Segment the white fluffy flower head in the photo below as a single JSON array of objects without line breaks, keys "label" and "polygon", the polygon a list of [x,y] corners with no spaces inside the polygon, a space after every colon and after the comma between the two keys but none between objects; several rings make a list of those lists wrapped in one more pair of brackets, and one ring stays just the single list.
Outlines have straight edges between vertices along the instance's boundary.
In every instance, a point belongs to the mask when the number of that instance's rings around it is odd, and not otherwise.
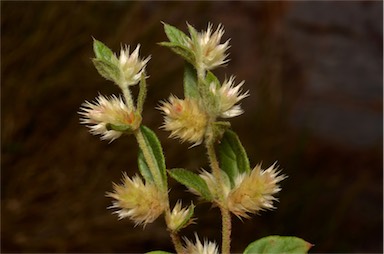
[{"label": "white fluffy flower head", "polygon": [[140,43],[130,55],[129,51],[129,47],[125,46],[125,50],[122,46],[120,53],[119,60],[119,66],[121,82],[120,83],[125,86],[126,85],[130,86],[131,85],[135,85],[140,82],[141,77],[144,72],[145,74],[145,67],[147,63],[150,59],[150,57],[143,59],[139,59],[139,55]]},{"label": "white fluffy flower head", "polygon": [[243,110],[241,109],[240,105],[235,105],[240,101],[248,96],[249,96],[249,92],[242,93],[242,89],[241,88],[244,83],[244,80],[237,85],[234,84],[235,77],[231,76],[229,80],[225,80],[221,87],[217,89],[216,85],[213,83],[211,83],[210,88],[213,94],[217,95],[219,102],[219,109],[220,117],[227,118],[235,117],[242,114]]},{"label": "white fluffy flower head", "polygon": [[134,221],[136,225],[140,224],[145,225],[152,222],[160,216],[165,210],[167,206],[167,198],[162,191],[158,190],[155,184],[151,183],[143,183],[142,179],[138,176],[134,176],[131,180],[125,173],[121,185],[114,184],[114,192],[106,194],[115,200],[110,208],[115,208],[120,209],[114,212],[118,215],[119,219],[125,218],[127,217]]},{"label": "white fluffy flower head", "polygon": [[109,123],[116,126],[126,126],[132,129],[135,129],[139,127],[141,121],[141,117],[131,110],[126,105],[121,97],[112,96],[108,98],[100,95],[96,98],[96,102],[91,103],[87,101],[83,103],[79,113],[82,117],[80,122],[87,125],[90,129],[90,132],[95,135],[102,135],[101,140],[108,140],[112,141],[120,137],[123,133],[122,131],[114,130],[108,127]]},{"label": "white fluffy flower head", "polygon": [[224,30],[221,23],[213,33],[212,24],[209,24],[207,30],[197,34],[197,40],[190,40],[187,44],[195,54],[197,67],[206,70],[210,70],[220,66],[228,62],[227,58],[228,54],[225,53],[229,47],[229,40],[222,44],[219,43],[224,33]]},{"label": "white fluffy flower head", "polygon": [[195,235],[196,241],[197,242],[193,243],[187,239],[185,240],[186,242],[186,248],[185,246],[186,253],[191,254],[217,254],[219,253],[218,248],[215,242],[210,242],[206,240],[202,241],[204,242],[202,244],[198,237],[196,233]]}]

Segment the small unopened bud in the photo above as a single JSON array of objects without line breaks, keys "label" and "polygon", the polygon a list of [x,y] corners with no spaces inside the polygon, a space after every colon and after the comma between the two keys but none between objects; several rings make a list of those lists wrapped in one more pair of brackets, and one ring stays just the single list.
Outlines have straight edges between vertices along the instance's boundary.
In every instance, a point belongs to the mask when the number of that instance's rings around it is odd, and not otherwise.
[{"label": "small unopened bud", "polygon": [[116,213],[120,219],[127,217],[134,221],[136,225],[142,224],[145,225],[152,222],[160,216],[165,210],[167,206],[167,199],[166,194],[158,190],[155,184],[151,183],[143,183],[142,179],[138,176],[134,176],[131,180],[125,173],[121,185],[114,184],[114,192],[106,194],[115,200],[110,208],[115,208],[120,209],[113,213]]},{"label": "small unopened bud", "polygon": [[136,113],[127,107],[121,97],[112,96],[109,98],[99,95],[94,103],[91,103],[87,101],[83,104],[79,113],[82,117],[80,122],[83,124],[87,124],[90,129],[90,132],[95,135],[102,135],[101,139],[113,141],[121,136],[125,131],[132,131],[138,128],[141,122],[141,116]]},{"label": "small unopened bud", "polygon": [[197,101],[189,98],[182,100],[172,96],[169,98],[169,102],[163,102],[159,109],[163,111],[164,115],[164,121],[163,128],[168,131],[172,131],[170,137],[175,137],[181,139],[181,141],[187,141],[198,145],[202,143],[206,130],[208,120],[205,112],[201,108]]},{"label": "small unopened bud", "polygon": [[187,208],[182,208],[182,204],[179,200],[174,207],[171,213],[167,213],[166,216],[167,224],[168,228],[172,231],[177,231],[187,226],[193,222],[193,219],[191,219],[192,215],[193,215],[194,205],[192,205]]},{"label": "small unopened bud", "polygon": [[261,165],[257,165],[250,173],[244,173],[236,177],[234,187],[229,194],[227,202],[229,210],[237,216],[240,217],[249,218],[248,213],[254,214],[260,211],[270,209],[274,209],[273,202],[277,200],[273,195],[279,192],[281,189],[278,184],[281,181],[287,177],[279,174],[274,164],[265,170],[261,170]]}]

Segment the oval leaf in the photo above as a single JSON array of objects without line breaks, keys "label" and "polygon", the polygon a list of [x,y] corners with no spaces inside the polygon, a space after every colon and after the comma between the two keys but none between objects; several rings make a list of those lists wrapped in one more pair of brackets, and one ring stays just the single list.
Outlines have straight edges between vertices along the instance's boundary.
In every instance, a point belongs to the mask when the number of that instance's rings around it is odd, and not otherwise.
[{"label": "oval leaf", "polygon": [[184,74],[184,96],[187,98],[192,98],[196,99],[199,98],[199,93],[197,85],[197,73],[194,67],[189,63],[185,63]]},{"label": "oval leaf", "polygon": [[172,253],[164,251],[156,250],[158,251],[153,251],[145,253],[147,254],[172,254]]},{"label": "oval leaf", "polygon": [[[156,163],[157,168],[159,171],[161,177],[163,187],[167,186],[166,170],[165,161],[162,148],[159,140],[154,132],[146,126],[142,125],[140,128],[144,138],[144,140],[148,147],[150,148],[149,151],[153,161]],[[148,161],[147,164],[148,166]]]},{"label": "oval leaf", "polygon": [[101,60],[110,61],[113,56],[113,54],[112,50],[108,48],[105,44],[93,38],[93,48],[96,58]]},{"label": "oval leaf", "polygon": [[148,166],[148,165],[145,160],[143,153],[141,149],[139,149],[138,160],[138,167],[141,174],[147,182],[154,182],[153,176]]},{"label": "oval leaf", "polygon": [[175,168],[177,169],[172,169],[168,171],[171,177],[175,179],[175,180],[189,188],[194,190],[200,194],[203,198],[211,202],[213,198],[211,193],[205,181],[198,175],[194,173],[184,169],[180,168]]},{"label": "oval leaf", "polygon": [[163,22],[164,28],[164,30],[170,42],[177,44],[184,45],[184,44],[188,38],[186,34],[180,30],[173,26]]},{"label": "oval leaf", "polygon": [[248,157],[245,150],[240,141],[236,133],[228,129],[224,134],[220,144],[218,146],[219,158],[221,169],[226,172],[230,179],[232,184],[233,184],[236,176],[240,173],[246,172],[250,172],[250,166]]},{"label": "oval leaf", "polygon": [[272,253],[287,253],[304,254],[308,252],[308,251],[313,245],[307,242],[302,239],[297,237],[285,236],[268,236],[255,241],[248,245],[243,254],[252,254],[259,253],[257,254]]}]

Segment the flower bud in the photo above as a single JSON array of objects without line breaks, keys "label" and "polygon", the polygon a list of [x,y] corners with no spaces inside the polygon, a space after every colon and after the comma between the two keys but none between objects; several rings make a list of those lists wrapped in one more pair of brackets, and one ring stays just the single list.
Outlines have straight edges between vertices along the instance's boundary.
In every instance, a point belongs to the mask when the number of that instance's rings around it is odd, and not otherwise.
[{"label": "flower bud", "polygon": [[80,109],[83,110],[78,113],[82,116],[81,121],[82,124],[88,124],[91,133],[95,135],[102,135],[101,140],[108,140],[112,141],[120,137],[125,131],[132,131],[138,128],[141,122],[141,116],[130,110],[124,102],[121,97],[112,96],[109,98],[99,95],[96,99],[96,103],[85,102]]},{"label": "flower bud", "polygon": [[120,210],[113,212],[118,215],[119,219],[127,217],[134,221],[136,225],[142,224],[145,225],[152,222],[160,216],[165,210],[167,206],[167,195],[157,189],[156,185],[148,182],[144,184],[142,180],[139,176],[134,176],[131,180],[125,173],[123,176],[122,185],[114,184],[114,193],[107,193],[107,196],[115,199],[112,206],[109,208],[116,208]]},{"label": "flower bud", "polygon": [[266,209],[274,209],[273,202],[278,199],[272,196],[281,190],[278,183],[287,177],[283,175],[277,175],[280,173],[275,169],[275,164],[264,170],[261,169],[261,165],[257,165],[250,173],[244,173],[236,177],[234,187],[229,194],[227,202],[229,210],[237,216],[240,217],[249,218],[248,212],[249,213],[253,214]]},{"label": "flower bud", "polygon": [[187,208],[182,208],[182,204],[179,200],[174,207],[171,213],[167,213],[166,215],[166,219],[168,228],[172,231],[177,231],[185,227],[193,222],[193,218],[192,220],[191,218],[193,214],[194,206],[192,205]]},{"label": "flower bud", "polygon": [[197,145],[201,144],[204,138],[208,121],[206,113],[202,110],[198,102],[190,98],[187,98],[183,100],[177,98],[173,96],[169,97],[169,102],[163,102],[159,109],[163,111],[164,115],[164,123],[163,128],[168,131],[172,131],[170,137],[175,137],[180,138],[182,142],[187,141],[193,143]]}]

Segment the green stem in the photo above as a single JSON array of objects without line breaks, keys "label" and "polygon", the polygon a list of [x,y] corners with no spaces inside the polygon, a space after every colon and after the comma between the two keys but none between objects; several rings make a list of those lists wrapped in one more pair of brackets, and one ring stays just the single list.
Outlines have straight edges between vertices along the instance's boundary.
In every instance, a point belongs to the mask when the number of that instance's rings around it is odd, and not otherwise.
[{"label": "green stem", "polygon": [[186,253],[184,251],[183,245],[182,245],[180,237],[177,232],[171,231],[170,233],[172,241],[174,245],[175,249],[177,253],[178,254],[182,254]]},{"label": "green stem", "polygon": [[206,147],[208,156],[212,170],[213,175],[218,183],[217,188],[217,192],[219,196],[218,204],[221,212],[222,218],[222,254],[230,254],[231,232],[231,215],[227,206],[225,202],[226,197],[224,196],[223,183],[222,173],[218,162],[213,143],[208,141],[206,143]]},{"label": "green stem", "polygon": [[128,86],[124,85],[126,86],[121,86],[122,91],[127,105],[128,107],[131,111],[135,111],[135,107],[132,97],[131,93]]},{"label": "green stem", "polygon": [[[154,178],[155,184],[159,187],[159,191],[163,191],[165,193],[167,205],[165,213],[165,217],[171,213],[168,192],[167,188],[167,183],[164,183],[161,175],[157,165],[148,147],[143,134],[139,127],[134,133],[140,148],[142,151],[146,162]],[[184,251],[180,238],[177,232],[171,231],[168,226],[168,222],[166,219],[167,226],[169,231],[170,231],[170,235],[176,251],[178,254],[182,254]]]}]

